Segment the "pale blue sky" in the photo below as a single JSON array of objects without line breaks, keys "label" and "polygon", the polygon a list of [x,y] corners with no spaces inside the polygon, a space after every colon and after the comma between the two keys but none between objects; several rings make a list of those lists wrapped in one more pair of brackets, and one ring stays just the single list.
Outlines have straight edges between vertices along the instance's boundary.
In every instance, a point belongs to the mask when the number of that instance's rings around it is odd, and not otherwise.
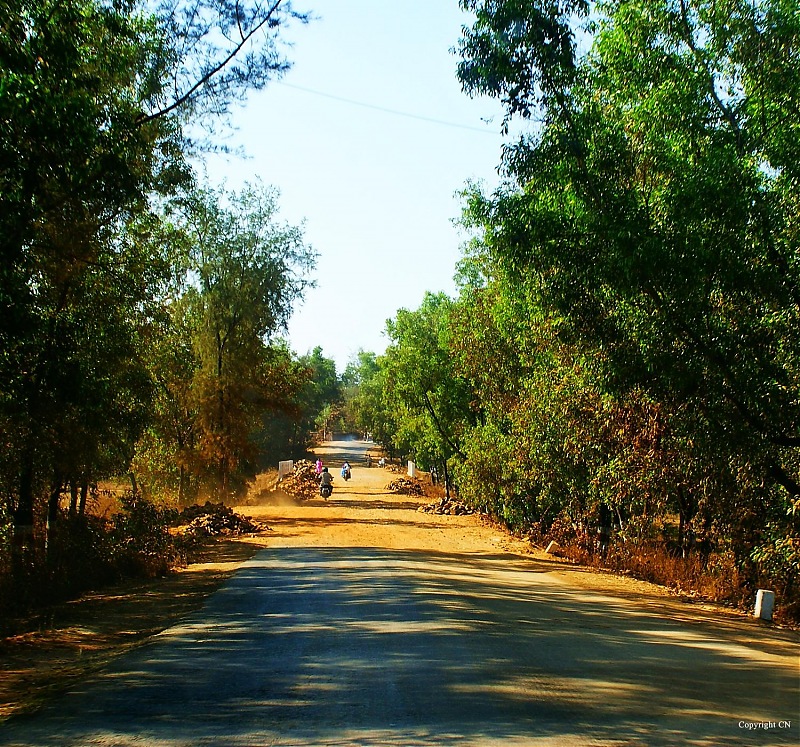
[{"label": "pale blue sky", "polygon": [[[295,66],[283,80],[252,96],[246,107],[234,113],[235,132],[231,145],[243,146],[249,160],[209,161],[209,177],[233,188],[257,175],[280,190],[281,216],[293,224],[305,220],[306,238],[319,254],[315,277],[317,284],[291,318],[289,336],[291,347],[300,355],[320,344],[325,355],[334,359],[340,372],[358,348],[383,353],[385,321],[402,307],[417,308],[427,290],[454,293],[453,275],[464,237],[451,222],[461,213],[456,193],[471,178],[496,184],[501,147],[499,104],[490,100],[472,101],[462,92],[455,75],[457,57],[449,51],[459,40],[461,25],[469,20],[453,0],[310,0],[309,9],[319,18],[291,32],[294,47],[288,52]],[[382,108],[452,124],[446,125],[386,112]]]}]

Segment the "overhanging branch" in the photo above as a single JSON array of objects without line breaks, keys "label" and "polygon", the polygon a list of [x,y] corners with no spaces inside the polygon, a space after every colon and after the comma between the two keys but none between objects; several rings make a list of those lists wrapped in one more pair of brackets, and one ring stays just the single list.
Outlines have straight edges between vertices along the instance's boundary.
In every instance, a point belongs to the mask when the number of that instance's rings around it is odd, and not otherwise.
[{"label": "overhanging branch", "polygon": [[242,28],[239,21],[240,39],[226,57],[208,71],[184,93],[176,98],[169,106],[156,112],[138,117],[136,123],[136,127],[141,127],[155,120],[168,115],[188,102],[196,92],[206,85],[226,67],[241,51],[254,36],[270,22],[284,0],[277,0],[267,12],[261,20],[246,33],[241,34]]}]

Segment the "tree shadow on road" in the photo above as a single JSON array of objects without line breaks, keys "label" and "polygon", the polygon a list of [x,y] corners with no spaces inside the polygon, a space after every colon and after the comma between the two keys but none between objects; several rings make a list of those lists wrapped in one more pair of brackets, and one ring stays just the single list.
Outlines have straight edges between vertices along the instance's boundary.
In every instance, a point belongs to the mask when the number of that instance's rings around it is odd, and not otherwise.
[{"label": "tree shadow on road", "polygon": [[[486,745],[587,744],[669,746],[680,744],[737,745],[755,742],[738,723],[796,718],[797,682],[795,639],[776,631],[764,631],[761,645],[753,646],[752,629],[726,630],[671,619],[633,602],[556,583],[547,573],[531,573],[531,564],[510,554],[462,554],[369,548],[303,548],[264,549],[207,602],[206,608],[125,659],[103,677],[68,696],[34,721],[20,722],[0,744],[13,744],[22,732],[30,745],[82,744],[114,734],[121,745],[145,736],[149,745],[231,744],[352,745]],[[798,731],[776,729],[759,735],[759,744],[795,744]]]}]

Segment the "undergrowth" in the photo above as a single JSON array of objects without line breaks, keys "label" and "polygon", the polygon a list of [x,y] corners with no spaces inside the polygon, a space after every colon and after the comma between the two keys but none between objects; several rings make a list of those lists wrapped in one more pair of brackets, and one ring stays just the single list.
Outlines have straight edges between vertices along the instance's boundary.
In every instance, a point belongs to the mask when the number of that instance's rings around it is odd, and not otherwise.
[{"label": "undergrowth", "polygon": [[129,493],[121,498],[121,510],[110,516],[79,515],[73,517],[64,511],[44,538],[42,527],[20,562],[14,562],[10,553],[3,555],[0,571],[0,633],[9,634],[18,625],[20,620],[40,613],[51,605],[73,598],[90,589],[95,589],[126,578],[151,578],[165,575],[171,571],[186,564],[199,546],[200,541],[196,535],[179,535],[171,531],[178,512]]},{"label": "undergrowth", "polygon": [[531,532],[531,538],[544,546],[553,539],[558,543],[557,554],[578,564],[606,569],[665,587],[684,597],[700,599],[745,611],[753,610],[757,588],[770,588],[776,592],[775,620],[780,623],[794,625],[800,624],[800,596],[794,586],[781,584],[780,580],[753,573],[752,567],[745,569],[732,551],[724,549],[704,554],[697,551],[681,554],[657,539],[633,539],[612,537],[606,548],[601,548],[596,540],[581,535],[565,525],[556,522],[547,532]]}]

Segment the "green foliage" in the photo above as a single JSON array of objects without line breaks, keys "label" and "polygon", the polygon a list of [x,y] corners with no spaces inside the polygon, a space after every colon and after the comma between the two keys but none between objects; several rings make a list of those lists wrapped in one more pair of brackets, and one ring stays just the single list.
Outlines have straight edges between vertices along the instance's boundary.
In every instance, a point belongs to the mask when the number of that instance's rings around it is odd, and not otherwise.
[{"label": "green foliage", "polygon": [[381,359],[371,352],[360,350],[355,357],[348,365],[343,376],[346,401],[350,419],[358,431],[371,434],[375,442],[380,443],[391,449],[394,430],[395,414],[384,396],[386,391],[386,370]]},{"label": "green foliage", "polygon": [[[202,448],[204,433],[187,431],[187,384],[193,397],[201,387],[183,353],[171,365],[160,335],[176,339],[168,324],[176,319],[190,327],[203,316],[192,309],[175,311],[169,283],[187,272],[186,231],[170,225],[164,214],[167,201],[194,181],[187,161],[205,141],[196,125],[209,128],[252,88],[259,88],[289,65],[280,50],[280,36],[287,23],[308,20],[285,0],[270,4],[218,1],[152,3],[134,0],[4,0],[0,17],[0,430],[4,454],[0,460],[0,494],[13,526],[12,570],[21,577],[46,558],[40,545],[51,539],[38,525],[47,514],[52,535],[59,520],[59,491],[65,483],[86,483],[111,473],[126,471],[143,431],[152,441],[168,430],[179,442],[180,461]],[[283,324],[302,285],[289,269],[309,258],[296,230],[270,223],[275,201],[266,190],[253,188],[235,197],[241,214],[229,223],[232,245],[228,261],[217,251],[209,267],[193,264],[194,277],[234,279],[227,288],[222,282],[206,297],[206,319],[237,328],[236,345],[250,337],[250,352]],[[211,418],[217,445],[235,460],[245,439],[232,436],[236,419],[251,420],[250,393],[283,399],[269,378],[280,379],[262,360],[232,394],[228,421]],[[208,309],[232,309],[230,291],[239,291],[249,304],[256,298],[250,317],[236,322]],[[274,253],[256,258],[252,267],[247,264],[248,251],[270,245]],[[155,461],[163,468],[169,455],[163,452]],[[161,361],[147,360],[152,345]]]},{"label": "green foliage", "polygon": [[[306,383],[299,393],[297,400],[302,417],[299,426],[306,439],[312,432],[331,431],[336,427],[335,423],[338,419],[339,405],[342,398],[342,389],[334,361],[324,357],[321,347],[317,346],[313,351],[299,358],[298,364],[306,370]],[[303,448],[309,444],[303,443]]]},{"label": "green foliage", "polygon": [[393,444],[401,453],[413,455],[422,465],[439,465],[446,476],[448,461],[455,456],[463,458],[462,443],[465,432],[475,422],[471,405],[471,393],[468,384],[457,375],[449,349],[449,316],[452,303],[444,294],[433,295],[428,293],[417,311],[400,310],[395,319],[387,321],[387,333],[392,341],[382,362],[385,373],[386,395],[391,403],[396,420]]},{"label": "green foliage", "polygon": [[[280,224],[277,219],[277,192],[256,183],[237,193],[196,190],[184,199],[176,216],[183,275],[167,306],[168,313],[161,337],[154,345],[151,361],[152,376],[158,384],[158,396],[149,431],[140,443],[136,464],[150,486],[176,486],[180,501],[204,491],[224,499],[241,490],[266,456],[261,451],[278,447],[263,431],[269,420],[274,427],[284,415],[296,424],[304,386],[317,380],[303,361],[293,362],[284,346],[274,336],[284,327],[292,306],[306,286],[315,255],[303,242],[301,229]],[[284,447],[303,430],[303,425],[292,425]]]},{"label": "green foliage", "polygon": [[277,194],[256,184],[245,188],[241,194],[227,194],[228,206],[222,205],[222,195],[198,193],[188,202],[184,217],[190,248],[189,272],[197,275],[187,290],[190,315],[196,325],[190,332],[198,365],[191,384],[198,415],[197,454],[205,469],[215,474],[223,496],[236,487],[231,481],[241,465],[254,459],[250,435],[257,427],[264,411],[288,398],[286,392],[270,390],[268,384],[277,382],[271,371],[268,338],[284,326],[293,304],[307,283],[305,276],[313,263],[313,253],[303,244],[301,230],[276,223]]},{"label": "green foliage", "polygon": [[[740,442],[755,439],[764,449],[796,440],[798,413],[792,393],[797,385],[795,263],[797,246],[783,202],[797,198],[760,119],[752,117],[747,108],[768,94],[784,102],[788,91],[770,90],[756,67],[791,53],[778,37],[762,52],[746,28],[748,22],[766,22],[774,13],[764,5],[734,28],[704,2],[676,9],[669,3],[620,3],[603,4],[592,49],[584,58],[527,58],[532,41],[524,35],[504,40],[531,68],[527,77],[505,67],[506,52],[481,50],[479,64],[521,87],[508,102],[510,115],[532,97],[545,109],[545,123],[537,137],[524,139],[508,154],[507,167],[520,186],[488,198],[473,194],[473,215],[487,226],[487,243],[517,280],[524,276],[543,307],[563,315],[567,333],[604,351],[604,374],[615,391],[642,385],[660,399],[699,396]],[[533,83],[540,78],[555,81],[556,99],[538,95]],[[473,91],[493,91],[496,82],[468,79]],[[503,12],[489,13],[496,22],[512,23],[504,14],[512,4],[502,3]],[[540,23],[519,8],[528,23]]]},{"label": "green foliage", "polygon": [[393,342],[373,375],[389,408],[387,438],[407,453],[457,455],[452,464],[462,496],[513,526],[577,543],[589,557],[600,549],[599,530],[612,538],[607,560],[655,577],[668,567],[699,584],[724,566],[731,598],[741,599],[757,583],[772,583],[791,605],[797,579],[800,413],[797,394],[800,374],[797,177],[800,18],[789,4],[654,0],[567,3],[463,0],[476,19],[461,39],[459,76],[467,93],[496,95],[506,106],[505,129],[515,116],[536,123],[503,154],[507,181],[490,196],[473,184],[464,191],[464,225],[474,233],[459,268],[462,287],[458,300],[429,296],[417,312],[401,311],[388,327]]},{"label": "green foliage", "polygon": [[137,358],[152,318],[152,289],[160,283],[165,269],[144,196],[160,184],[167,173],[183,173],[182,157],[171,148],[175,132],[165,121],[136,126],[145,93],[141,78],[154,37],[149,21],[131,14],[131,5],[123,3],[108,7],[89,1],[29,3],[21,0],[8,4],[0,41],[0,120],[7,124],[0,135],[0,250],[3,260],[0,275],[0,405],[3,425],[14,444],[11,469],[1,475],[6,489],[17,496],[16,516],[21,524],[33,524],[33,493],[55,478],[116,466],[128,456],[148,402],[149,386]]},{"label": "green foliage", "polygon": [[274,468],[279,460],[290,458],[296,459],[308,456],[310,446],[323,428],[333,428],[334,410],[338,408],[341,395],[341,385],[336,372],[335,362],[323,355],[321,347],[317,347],[312,352],[296,358],[284,347],[286,385],[283,390],[290,394],[282,407],[265,415],[257,438],[261,468]]}]

